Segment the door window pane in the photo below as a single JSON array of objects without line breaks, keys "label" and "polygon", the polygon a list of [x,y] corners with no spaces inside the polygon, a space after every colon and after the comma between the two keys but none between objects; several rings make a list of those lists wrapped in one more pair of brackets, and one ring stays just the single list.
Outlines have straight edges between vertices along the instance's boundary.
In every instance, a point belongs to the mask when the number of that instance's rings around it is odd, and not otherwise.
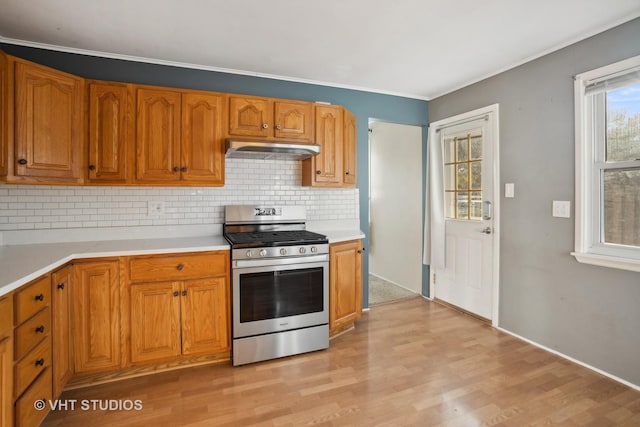
[{"label": "door window pane", "polygon": [[481,166],[481,162],[478,161],[476,162],[471,163],[471,184],[470,188],[473,189],[481,190],[482,188],[482,183]]},{"label": "door window pane", "polygon": [[482,155],[482,140],[481,136],[477,136],[472,138],[470,143],[471,145],[470,149],[471,155],[470,159],[472,160],[476,160],[481,159]]},{"label": "door window pane", "polygon": [[640,246],[640,168],[624,169],[604,170],[602,183],[603,205],[603,221],[602,225],[604,242],[625,245]]},{"label": "door window pane", "polygon": [[464,161],[468,160],[468,140],[467,138],[463,138],[461,139],[457,139],[457,149],[456,156],[457,154],[456,160],[457,162]]},{"label": "door window pane", "polygon": [[457,181],[456,190],[469,190],[469,170],[468,163],[458,163],[457,166],[457,175],[456,179]]},{"label": "door window pane", "polygon": [[471,192],[471,203],[470,218],[473,220],[482,220],[482,192]]},{"label": "door window pane", "polygon": [[461,219],[465,219],[469,218],[469,192],[457,192],[457,218]]}]

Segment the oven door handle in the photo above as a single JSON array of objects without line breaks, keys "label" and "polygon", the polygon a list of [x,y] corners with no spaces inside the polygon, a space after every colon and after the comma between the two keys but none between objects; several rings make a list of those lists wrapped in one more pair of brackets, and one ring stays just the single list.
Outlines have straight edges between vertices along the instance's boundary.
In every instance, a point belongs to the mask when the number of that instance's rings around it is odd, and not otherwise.
[{"label": "oven door handle", "polygon": [[261,259],[243,260],[237,260],[233,261],[233,268],[245,268],[267,266],[292,265],[297,264],[302,264],[318,262],[327,262],[330,257],[326,254],[300,257],[280,258]]}]

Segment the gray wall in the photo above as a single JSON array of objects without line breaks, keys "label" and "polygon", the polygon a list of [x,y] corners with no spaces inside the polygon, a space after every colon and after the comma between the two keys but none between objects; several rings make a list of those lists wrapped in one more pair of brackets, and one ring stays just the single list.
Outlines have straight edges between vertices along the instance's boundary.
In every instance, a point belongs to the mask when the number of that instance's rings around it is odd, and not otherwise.
[{"label": "gray wall", "polygon": [[[421,126],[426,130],[427,120],[427,102],[423,100],[331,87],[249,76],[112,59],[54,51],[0,43],[0,49],[10,54],[87,78],[174,87],[225,92],[311,101],[325,101],[344,106],[357,116],[358,158],[357,185],[359,189],[360,224],[361,230],[368,230],[368,120],[372,118],[390,122]],[[363,305],[368,307],[368,257],[364,256],[364,286]],[[426,153],[426,132],[423,132],[423,152]],[[428,277],[428,269],[425,265],[423,277]],[[423,282],[423,289],[428,289],[426,278]],[[364,246],[368,250],[368,242],[365,238]],[[423,191],[425,182],[423,177]]]},{"label": "gray wall", "polygon": [[[429,122],[496,103],[500,106],[500,146],[501,187],[507,182],[515,182],[515,199],[501,199],[500,326],[515,333],[640,386],[640,273],[580,264],[570,254],[574,245],[574,128],[573,75],[640,54],[640,18],[508,71],[429,102]],[[551,213],[551,200],[570,200],[572,204],[572,219],[552,218]]]}]

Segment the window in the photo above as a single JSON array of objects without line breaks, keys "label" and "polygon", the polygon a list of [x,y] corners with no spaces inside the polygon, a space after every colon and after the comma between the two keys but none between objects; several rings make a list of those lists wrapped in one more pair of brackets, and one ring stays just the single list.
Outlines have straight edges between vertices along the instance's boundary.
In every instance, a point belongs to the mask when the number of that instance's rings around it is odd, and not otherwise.
[{"label": "window", "polygon": [[460,134],[452,137],[446,137],[444,141],[445,171],[445,216],[449,219],[471,220],[482,221],[482,175],[481,171],[482,163],[482,136],[481,131]]},{"label": "window", "polygon": [[576,239],[574,256],[581,262],[635,271],[640,271],[640,56],[578,75],[575,84],[576,128]]}]

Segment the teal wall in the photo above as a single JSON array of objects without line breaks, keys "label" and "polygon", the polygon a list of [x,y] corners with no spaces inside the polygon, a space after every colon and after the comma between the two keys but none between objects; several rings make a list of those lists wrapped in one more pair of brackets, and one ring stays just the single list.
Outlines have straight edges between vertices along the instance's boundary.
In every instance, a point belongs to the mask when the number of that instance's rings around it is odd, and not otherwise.
[{"label": "teal wall", "polygon": [[[426,165],[426,130],[428,114],[426,101],[414,99],[332,87],[249,76],[112,59],[60,52],[6,44],[0,44],[0,48],[6,53],[87,78],[174,87],[236,93],[310,101],[323,101],[344,106],[357,116],[358,124],[358,165],[357,184],[360,196],[360,226],[363,231],[368,231],[368,122],[370,118],[396,123],[423,126],[423,165]],[[364,306],[368,308],[368,257],[364,256]],[[423,277],[423,294],[428,295],[428,271],[425,266]],[[365,248],[368,252],[368,239],[365,239]],[[423,190],[425,184],[423,175]]]}]

